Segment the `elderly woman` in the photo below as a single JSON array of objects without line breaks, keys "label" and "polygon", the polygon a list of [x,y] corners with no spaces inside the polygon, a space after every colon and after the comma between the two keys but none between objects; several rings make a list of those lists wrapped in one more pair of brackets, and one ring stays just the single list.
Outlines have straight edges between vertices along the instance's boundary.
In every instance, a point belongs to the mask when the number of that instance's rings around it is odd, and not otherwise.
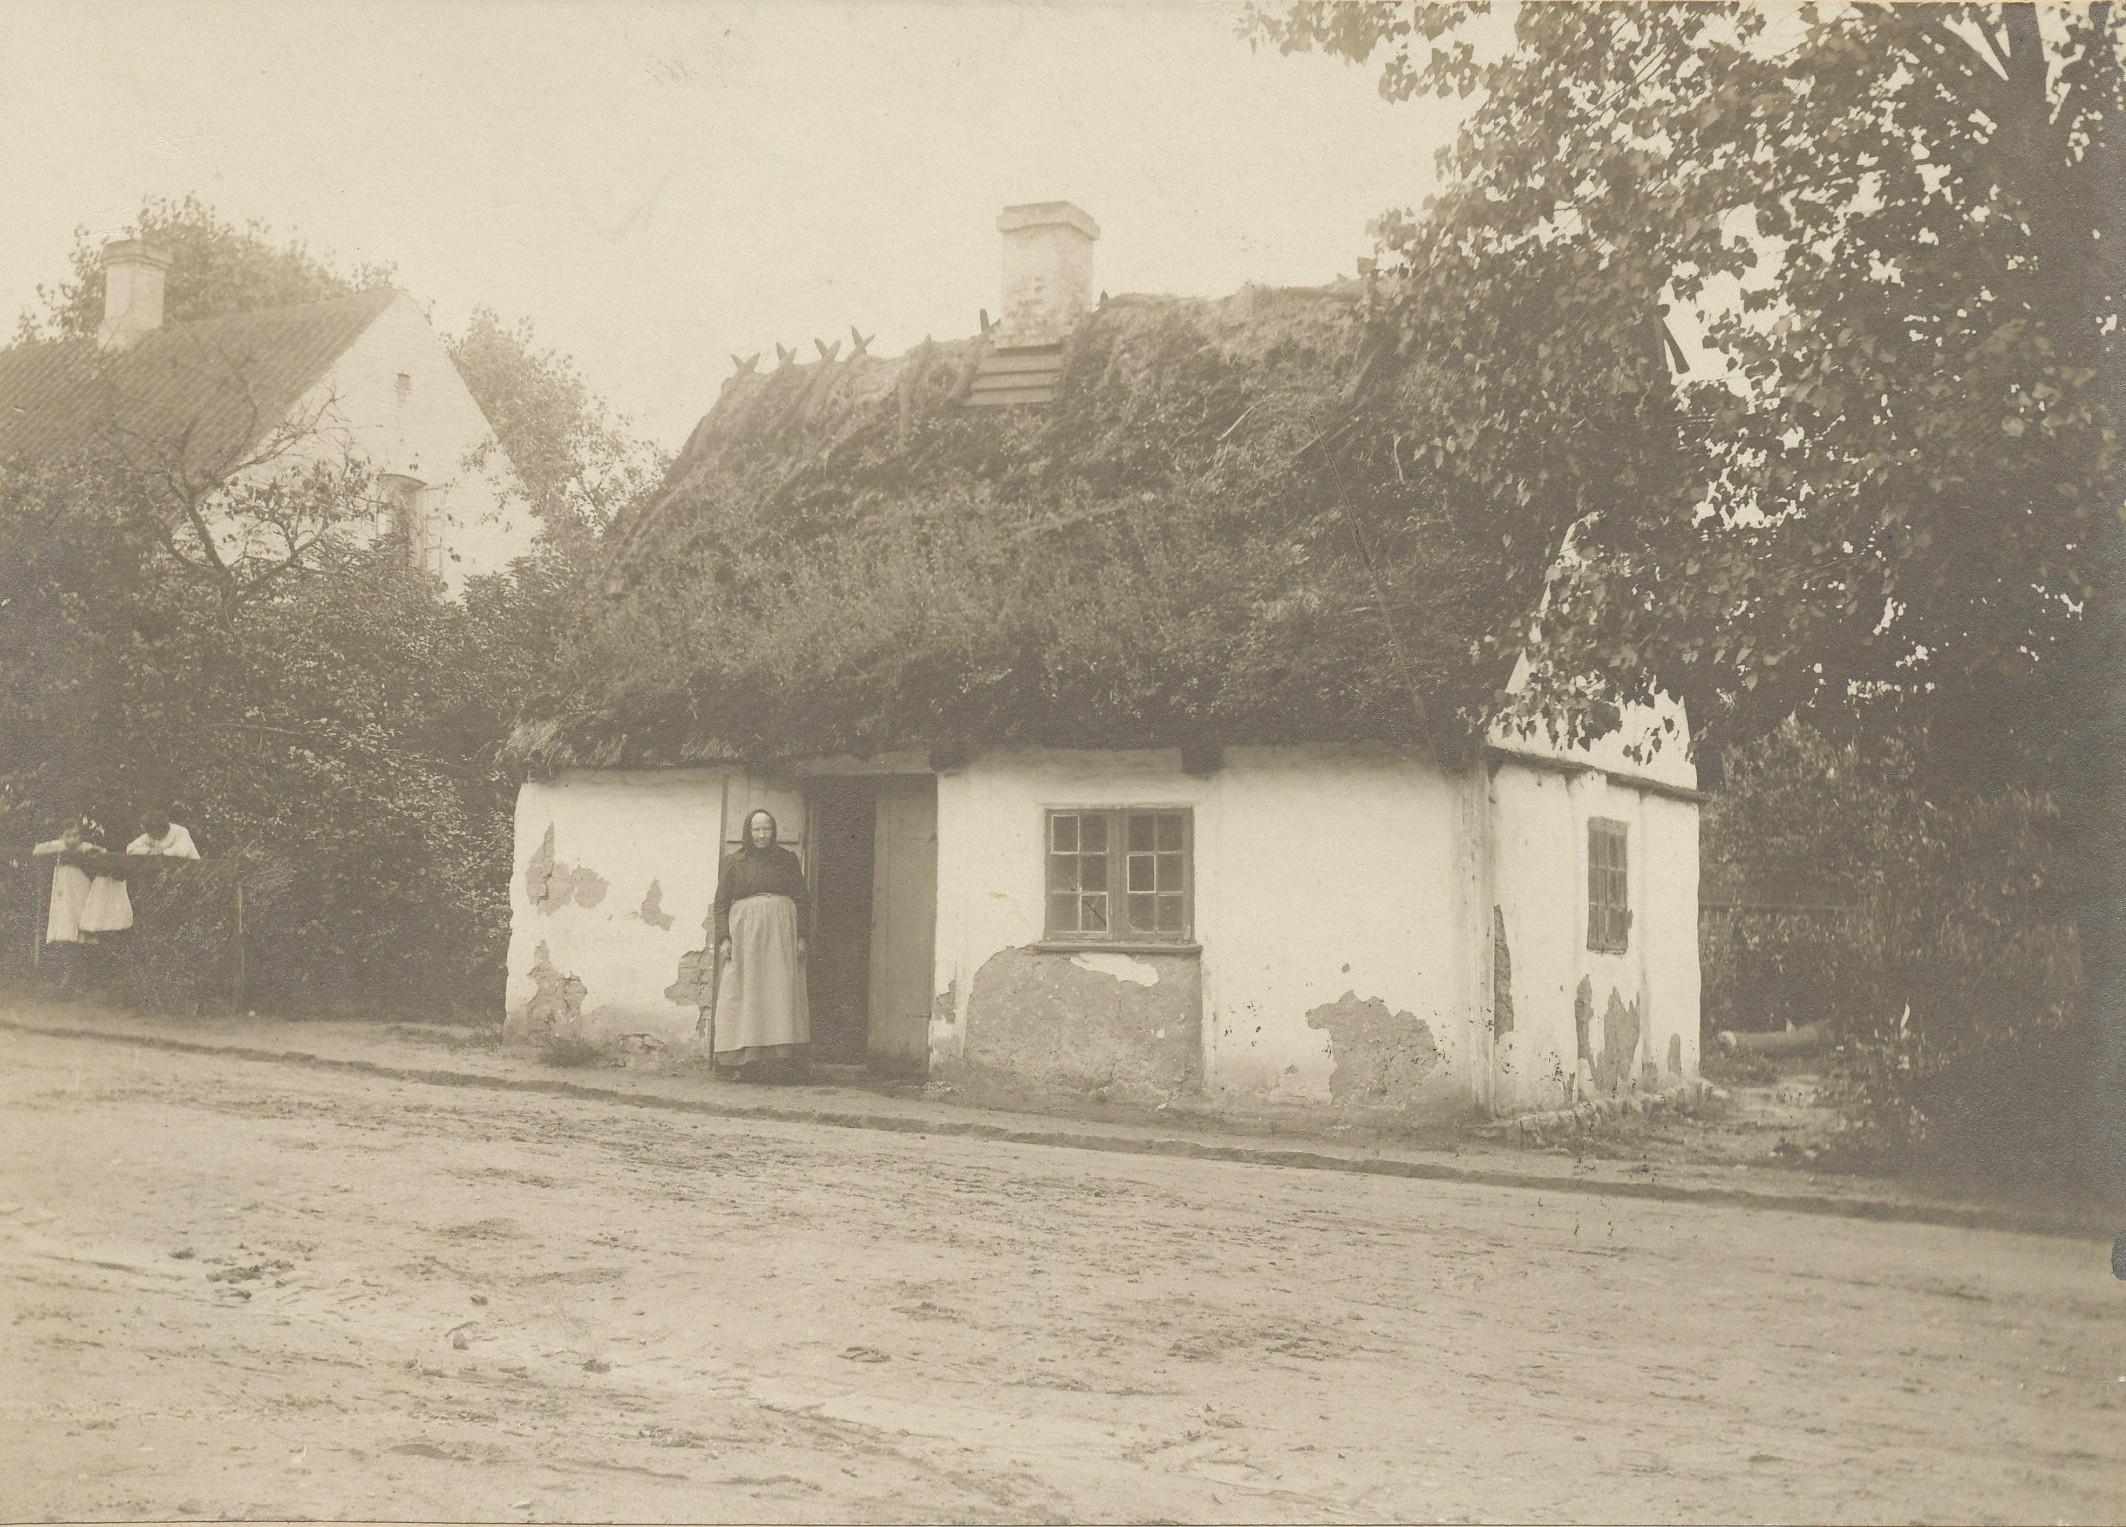
[{"label": "elderly woman", "polygon": [[802,870],[794,853],[779,845],[776,819],[761,808],[749,814],[740,847],[722,862],[714,908],[719,974],[714,1007],[714,1063],[733,1071],[740,1080],[802,1074],[811,1033],[803,959],[806,951],[807,897]]}]

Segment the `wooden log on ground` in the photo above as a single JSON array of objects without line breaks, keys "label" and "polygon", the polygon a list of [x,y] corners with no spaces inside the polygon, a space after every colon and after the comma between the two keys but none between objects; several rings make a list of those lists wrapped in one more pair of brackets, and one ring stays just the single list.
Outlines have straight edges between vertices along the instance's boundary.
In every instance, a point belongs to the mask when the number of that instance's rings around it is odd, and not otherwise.
[{"label": "wooden log on ground", "polygon": [[1764,1032],[1723,1030],[1719,1035],[1720,1044],[1728,1051],[1773,1057],[1812,1054],[1828,1046],[1830,1038],[1827,1024],[1819,1021],[1781,1031]]}]

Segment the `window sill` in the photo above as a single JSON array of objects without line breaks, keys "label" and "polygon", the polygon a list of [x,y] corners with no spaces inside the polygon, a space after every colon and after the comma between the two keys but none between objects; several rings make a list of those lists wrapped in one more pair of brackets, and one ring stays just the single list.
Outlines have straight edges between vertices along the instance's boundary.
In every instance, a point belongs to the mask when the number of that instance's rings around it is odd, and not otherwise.
[{"label": "window sill", "polygon": [[1092,952],[1116,953],[1133,956],[1162,955],[1199,956],[1202,951],[1201,943],[1148,941],[1045,939],[1029,946],[1037,952],[1069,953]]}]

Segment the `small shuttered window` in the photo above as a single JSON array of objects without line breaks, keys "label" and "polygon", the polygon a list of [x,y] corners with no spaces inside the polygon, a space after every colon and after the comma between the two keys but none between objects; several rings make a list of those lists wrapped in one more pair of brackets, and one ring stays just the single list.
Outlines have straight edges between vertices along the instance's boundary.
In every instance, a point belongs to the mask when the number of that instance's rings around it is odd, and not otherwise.
[{"label": "small shuttered window", "polygon": [[1628,891],[1628,844],[1626,823],[1594,817],[1588,827],[1588,922],[1587,947],[1593,951],[1621,953],[1628,949],[1631,920]]}]

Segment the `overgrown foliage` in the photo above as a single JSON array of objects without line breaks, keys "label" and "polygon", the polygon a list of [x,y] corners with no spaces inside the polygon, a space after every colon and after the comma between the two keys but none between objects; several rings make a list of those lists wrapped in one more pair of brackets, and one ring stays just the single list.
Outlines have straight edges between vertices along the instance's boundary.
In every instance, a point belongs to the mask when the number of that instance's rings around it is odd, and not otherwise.
[{"label": "overgrown foliage", "polygon": [[[2033,941],[2068,918],[2079,924],[2097,1011],[2116,1030],[2123,985],[2118,760],[2126,737],[2126,518],[2119,408],[2126,396],[2122,27],[2113,7],[1999,6],[1521,6],[1502,27],[1480,5],[1306,5],[1254,12],[1245,28],[1255,40],[1377,64],[1384,96],[1459,95],[1476,103],[1442,165],[1444,189],[1421,214],[1384,217],[1383,329],[1408,353],[1468,357],[1450,490],[1489,499],[1553,492],[1576,501],[1573,575],[1559,580],[1538,632],[1550,673],[1602,672],[1627,695],[1663,688],[1688,700],[1707,764],[1798,715],[1833,736],[1904,741],[1917,799],[1958,803],[1970,826],[1930,820],[1897,875],[1933,887],[1944,917],[1974,915],[1994,870],[1982,802],[2061,824],[2057,851],[2028,895],[2003,906]],[[1942,1060],[1980,1032],[1968,1002],[1905,960],[1914,1025]],[[2000,991],[2005,1027],[2038,996]],[[1694,316],[1704,324],[1704,351],[1682,351]]]},{"label": "overgrown foliage", "polygon": [[[265,431],[227,461],[199,462],[176,442],[140,439],[71,459],[0,464],[0,820],[18,850],[81,810],[122,825],[146,805],[167,806],[208,855],[239,865],[249,893],[252,993],[261,1002],[495,1003],[505,944],[514,788],[496,758],[515,706],[551,663],[564,609],[610,508],[654,469],[654,455],[613,419],[564,357],[534,349],[530,328],[480,314],[452,353],[511,456],[531,464],[531,490],[550,530],[534,556],[448,601],[381,524],[368,470],[356,459],[314,460],[299,417]],[[240,231],[192,198],[146,204],[133,231],[171,248],[169,321],[340,295],[389,276],[369,267],[346,274],[256,225]],[[78,239],[74,280],[44,295],[47,312],[24,320],[24,333],[73,338],[92,332],[102,305],[96,249]],[[162,921],[204,926],[209,913],[187,906]],[[171,969],[162,996],[184,996],[185,972]],[[198,959],[221,954],[202,936]]]},{"label": "overgrown foliage", "polygon": [[[165,279],[164,322],[179,323],[231,312],[316,302],[391,284],[395,271],[388,263],[361,262],[344,272],[297,237],[279,241],[265,223],[255,220],[238,229],[192,193],[180,198],[148,196],[124,235],[145,240],[174,257]],[[96,333],[104,312],[103,242],[84,227],[75,229],[68,276],[53,286],[37,286],[38,305],[19,316],[17,341],[89,337]]]},{"label": "overgrown foliage", "polygon": [[623,508],[656,487],[669,464],[664,454],[632,431],[629,421],[615,416],[566,355],[539,346],[529,319],[506,323],[490,308],[476,308],[462,333],[446,337],[445,346],[523,482],[550,546],[581,558]]},{"label": "overgrown foliage", "polygon": [[1251,292],[1224,303],[1128,300],[1109,303],[1079,326],[1053,404],[1005,411],[959,404],[977,348],[932,345],[901,361],[843,360],[736,377],[679,462],[667,499],[622,534],[614,596],[569,651],[566,688],[518,746],[527,758],[597,763],[1020,743],[1130,747],[1365,737],[1449,750],[1462,745],[1506,678],[1558,530],[1533,510],[1502,528],[1491,506],[1443,496],[1433,467],[1380,422],[1389,408],[1431,406],[1366,345],[1355,292]]},{"label": "overgrown foliage", "polygon": [[312,547],[301,562],[229,605],[141,529],[149,517],[125,511],[125,488],[79,464],[34,475],[0,472],[0,663],[10,724],[0,736],[0,793],[10,838],[22,842],[83,810],[120,825],[158,803],[192,827],[204,853],[240,862],[250,888],[255,987],[263,1000],[297,1001],[307,993],[410,995],[422,980],[462,995],[492,975],[507,928],[508,786],[480,751],[500,735],[512,699],[488,630],[507,593],[483,589],[465,607],[443,601],[396,542],[330,538]]},{"label": "overgrown foliage", "polygon": [[1708,911],[1702,933],[1706,1030],[1828,1021],[1837,1040],[1836,1069],[1850,1097],[1895,1146],[1909,1145],[1923,1132],[1929,1087],[1954,1066],[1993,1063],[2030,1039],[2060,1030],[2081,991],[2079,941],[2046,892],[2063,859],[2057,810],[2050,798],[2027,788],[1951,793],[1929,784],[1907,739],[1895,735],[1839,741],[1792,722],[1726,759],[1726,785],[1704,812],[1701,851],[1708,885],[1745,894],[1760,906]]},{"label": "overgrown foliage", "polygon": [[[2032,7],[1523,6],[1502,53],[1486,58],[1464,33],[1483,6],[1309,5],[1253,18],[1257,37],[1361,60],[1381,55],[1384,95],[1474,94],[1478,104],[1442,163],[1446,187],[1422,214],[1385,217],[1382,321],[1406,353],[1467,356],[1461,436],[1444,441],[1464,492],[1575,494],[1584,576],[1561,583],[1543,630],[1567,673],[1598,670],[1638,693],[1659,685],[1689,696],[1701,725],[1760,736],[1785,715],[1896,695],[1905,720],[2001,760],[2028,746],[2056,758],[2088,741],[2093,701],[2116,701],[2101,643],[2121,567],[2121,234],[2122,30],[2107,6],[2064,9],[2043,26]],[[1706,354],[1686,358],[1663,319],[1672,303],[1706,310]]]}]

